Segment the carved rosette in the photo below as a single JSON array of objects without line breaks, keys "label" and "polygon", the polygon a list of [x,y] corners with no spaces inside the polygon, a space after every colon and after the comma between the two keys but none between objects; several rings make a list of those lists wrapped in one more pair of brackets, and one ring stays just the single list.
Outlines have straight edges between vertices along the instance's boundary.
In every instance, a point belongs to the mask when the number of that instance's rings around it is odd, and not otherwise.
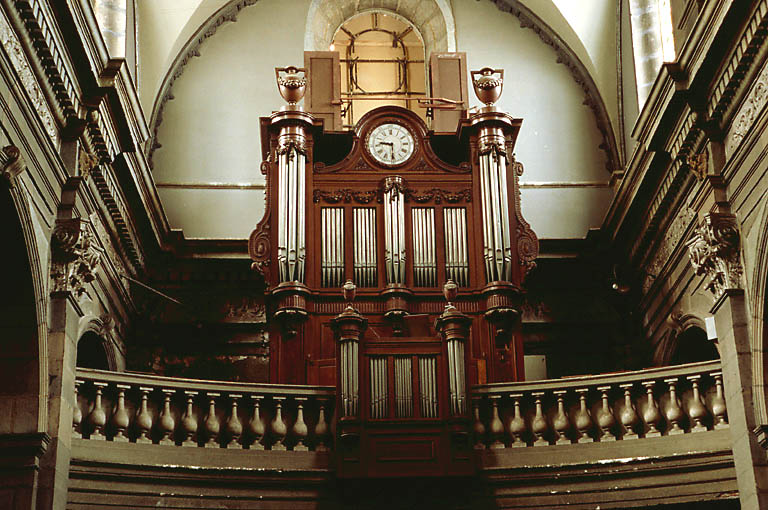
[{"label": "carved rosette", "polygon": [[691,239],[687,244],[692,265],[697,274],[707,277],[706,289],[712,292],[715,299],[719,298],[726,289],[742,289],[742,277],[743,269],[740,259],[740,236],[737,222],[734,215],[725,213],[707,213]]},{"label": "carved rosette", "polygon": [[52,258],[52,266],[51,273],[53,286],[52,293],[71,293],[78,298],[86,292],[86,285],[95,279],[95,273],[100,260],[102,251],[96,244],[94,235],[87,227],[88,223],[84,220],[76,219],[58,220],[53,230],[51,242]]}]

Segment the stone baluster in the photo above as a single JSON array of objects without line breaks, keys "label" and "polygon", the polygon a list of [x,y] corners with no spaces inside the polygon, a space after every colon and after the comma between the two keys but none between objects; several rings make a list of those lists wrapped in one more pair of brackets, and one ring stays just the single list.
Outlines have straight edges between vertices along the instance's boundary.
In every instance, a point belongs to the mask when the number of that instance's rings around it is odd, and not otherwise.
[{"label": "stone baluster", "polygon": [[161,435],[159,442],[162,445],[175,445],[173,435],[176,423],[170,408],[170,400],[176,390],[168,389],[161,389],[164,397],[163,409],[159,421],[159,428]]},{"label": "stone baluster", "polygon": [[633,387],[633,383],[619,384],[619,386],[624,392],[624,405],[620,415],[620,421],[624,429],[624,433],[621,439],[636,439],[639,437],[635,429],[639,419],[634,405],[632,399],[631,391]]},{"label": "stone baluster", "polygon": [[722,372],[714,372],[709,374],[715,381],[716,393],[712,400],[712,411],[714,418],[714,429],[719,429],[728,428],[728,423],[726,417],[727,408],[723,393],[723,389]]},{"label": "stone baluster", "polygon": [[243,431],[242,424],[238,416],[238,402],[243,396],[239,394],[229,394],[229,398],[231,403],[230,416],[226,423],[226,448],[231,449],[243,449],[239,441]]},{"label": "stone baluster", "polygon": [[492,407],[492,414],[489,426],[489,433],[491,441],[489,448],[494,449],[503,449],[505,446],[503,441],[504,429],[503,424],[500,418],[498,405],[501,398],[501,395],[492,395],[489,397]]},{"label": "stone baluster", "polygon": [[641,384],[646,388],[647,398],[647,405],[645,410],[643,413],[643,420],[648,428],[645,434],[645,438],[654,437],[659,437],[661,434],[659,426],[661,418],[661,414],[654,398],[653,390],[656,382],[651,380],[652,381],[643,381]]},{"label": "stone baluster", "polygon": [[181,422],[182,430],[182,446],[187,447],[193,447],[197,446],[196,436],[198,427],[197,419],[194,413],[193,406],[194,398],[198,395],[198,391],[191,391],[185,390],[184,392],[186,400],[186,410]]},{"label": "stone baluster", "polygon": [[319,412],[318,419],[315,427],[314,434],[316,442],[315,451],[320,452],[327,452],[329,449],[326,443],[329,430],[328,424],[326,420],[326,413],[327,399],[318,399]]},{"label": "stone baluster", "polygon": [[126,431],[130,423],[129,416],[125,408],[125,394],[126,390],[130,389],[130,385],[121,384],[117,384],[117,404],[112,415],[110,424],[115,432],[113,437],[113,441],[118,442],[128,442],[129,440],[126,434]]},{"label": "stone baluster", "polygon": [[669,425],[667,432],[668,435],[682,434],[684,431],[680,426],[680,422],[683,417],[683,412],[679,404],[676,391],[677,378],[664,379],[664,381],[669,387],[669,403],[664,413]]},{"label": "stone baluster", "polygon": [[139,387],[140,397],[139,408],[138,408],[134,422],[134,426],[136,430],[136,444],[151,444],[152,440],[150,435],[153,423],[153,419],[148,409],[148,400],[149,394],[153,389],[150,387]]},{"label": "stone baluster", "polygon": [[473,431],[475,439],[474,449],[485,449],[484,440],[485,432],[486,430],[480,418],[480,397],[472,397],[473,417]]},{"label": "stone baluster", "polygon": [[207,415],[204,422],[205,434],[207,440],[203,447],[207,448],[219,448],[218,439],[220,431],[220,425],[219,420],[216,414],[216,399],[220,397],[220,393],[208,392],[207,395],[209,403],[209,407]]},{"label": "stone baluster", "polygon": [[608,400],[608,393],[612,386],[601,386],[596,389],[601,392],[601,400],[602,402],[600,410],[598,411],[597,422],[602,432],[600,439],[601,442],[615,441],[616,437],[611,430],[614,426],[616,422],[612,409]]},{"label": "stone baluster", "polygon": [[265,427],[261,417],[261,403],[264,396],[254,395],[250,397],[253,401],[253,414],[249,424],[248,432],[253,441],[249,449],[260,450],[264,450],[263,442],[265,434]]},{"label": "stone baluster", "polygon": [[522,398],[522,394],[511,394],[510,396],[513,400],[513,414],[510,418],[508,425],[508,429],[510,438],[510,445],[513,447],[523,447],[527,446],[523,438],[526,431],[526,425],[521,413],[520,400]]},{"label": "stone baluster", "polygon": [[563,390],[558,390],[553,392],[557,400],[557,411],[553,421],[553,426],[556,436],[555,444],[571,444],[571,440],[567,436],[569,430],[571,426],[568,414],[565,409],[564,400],[567,391]]},{"label": "stone baluster", "polygon": [[693,375],[686,378],[691,381],[692,387],[692,397],[689,403],[688,410],[688,415],[691,421],[691,432],[699,432],[706,431],[707,429],[703,422],[707,415],[707,410],[701,399],[699,384],[702,375]]},{"label": "stone baluster", "polygon": [[102,393],[104,388],[107,387],[107,383],[101,382],[93,382],[96,392],[94,406],[88,418],[88,423],[91,431],[90,434],[90,439],[99,440],[105,440],[104,429],[106,422],[106,414],[102,404]]},{"label": "stone baluster", "polygon": [[308,434],[308,428],[304,420],[304,403],[308,399],[305,397],[294,397],[297,406],[296,417],[291,431],[293,438],[297,441],[293,448],[294,451],[308,451],[308,447],[306,443]]},{"label": "stone baluster", "polygon": [[576,414],[575,419],[575,425],[580,435],[577,442],[580,443],[590,443],[594,441],[592,437],[589,434],[593,426],[593,423],[591,413],[587,405],[587,395],[590,389],[586,388],[580,388],[575,390],[579,397],[579,409]]},{"label": "stone baluster", "polygon": [[548,430],[548,424],[546,418],[543,413],[542,402],[542,397],[546,394],[543,392],[535,392],[531,394],[535,400],[535,415],[532,421],[531,428],[535,439],[533,445],[536,446],[544,446],[549,445],[549,441],[545,437]]},{"label": "stone baluster", "polygon": [[73,422],[73,432],[72,436],[75,438],[82,438],[82,424],[83,414],[79,404],[79,399],[80,387],[83,381],[79,380],[75,380],[75,390],[73,406],[73,414],[72,418]]},{"label": "stone baluster", "polygon": [[287,449],[284,443],[288,430],[282,415],[282,404],[286,397],[273,397],[275,404],[275,416],[271,423],[271,435],[275,441],[272,445],[272,450],[278,450],[283,451]]}]

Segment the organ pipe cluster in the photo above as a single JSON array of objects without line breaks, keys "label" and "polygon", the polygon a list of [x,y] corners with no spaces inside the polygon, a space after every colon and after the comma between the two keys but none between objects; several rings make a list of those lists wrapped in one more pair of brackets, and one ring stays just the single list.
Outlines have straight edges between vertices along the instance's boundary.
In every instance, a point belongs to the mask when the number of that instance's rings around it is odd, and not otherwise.
[{"label": "organ pipe cluster", "polygon": [[305,197],[305,180],[304,175],[306,160],[305,135],[302,126],[289,125],[282,128],[279,136],[277,153],[278,165],[278,245],[277,254],[280,282],[304,282],[306,250],[305,233],[306,204]]},{"label": "organ pipe cluster", "polygon": [[482,127],[479,139],[479,160],[483,221],[483,254],[488,282],[512,280],[512,264],[513,258],[510,231],[510,222],[507,179],[507,160],[503,130],[495,127]]},{"label": "organ pipe cluster", "polygon": [[405,185],[401,176],[392,176],[385,179],[383,193],[385,233],[385,265],[388,284],[406,284],[406,263],[404,197]]}]

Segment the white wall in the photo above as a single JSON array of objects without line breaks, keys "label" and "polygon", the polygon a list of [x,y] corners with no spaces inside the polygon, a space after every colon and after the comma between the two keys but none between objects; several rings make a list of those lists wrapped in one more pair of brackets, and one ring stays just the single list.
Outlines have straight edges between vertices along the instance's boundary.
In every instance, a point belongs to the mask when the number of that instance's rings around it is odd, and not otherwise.
[{"label": "white wall", "polygon": [[[283,105],[275,84],[273,67],[303,63],[304,28],[310,0],[290,0],[293,8],[287,11],[284,0],[261,0],[241,11],[237,22],[224,24],[200,46],[201,56],[191,59],[171,90],[175,99],[167,102],[157,139],[163,146],[154,152],[154,176],[172,227],[183,229],[186,237],[246,238],[260,218],[263,210],[263,192],[258,189],[200,189],[200,183],[262,183],[258,119]],[[583,104],[584,94],[565,66],[557,63],[554,50],[541,41],[532,30],[521,28],[516,17],[499,11],[492,3],[473,0],[453,0],[458,50],[467,53],[470,70],[488,66],[505,68],[507,74],[504,93],[498,106],[524,120],[516,150],[517,157],[525,166],[522,212],[541,238],[583,238],[589,228],[599,227],[611,198],[604,154],[598,147],[602,141],[592,111]],[[184,183],[199,185],[195,188],[177,187]],[[178,185],[172,188],[161,186],[164,182]]]},{"label": "white wall", "polygon": [[259,168],[261,160],[259,125],[259,117],[269,114],[283,104],[275,84],[274,67],[292,64],[303,65],[303,33],[308,0],[291,0],[299,11],[282,9],[280,0],[260,0],[256,4],[241,11],[237,22],[224,24],[200,48],[200,56],[190,60],[172,90],[175,99],[167,102],[163,114],[163,121],[158,132],[158,140],[162,145],[153,155],[155,181],[160,184],[159,191],[172,228],[183,228],[186,237],[246,238],[263,215],[263,191],[258,189],[238,190],[164,188],[163,183],[183,184],[226,183],[264,183]]},{"label": "white wall", "polygon": [[[565,66],[557,64],[554,50],[542,42],[532,30],[521,28],[515,17],[499,12],[493,4],[471,0],[456,0],[454,4],[458,49],[466,52],[470,69],[479,69],[487,66],[506,69],[503,95],[497,105],[514,116],[524,119],[516,147],[517,159],[524,164],[525,170],[521,182],[549,183],[549,187],[524,188],[522,192],[522,207],[524,216],[540,238],[580,238],[585,236],[588,229],[600,226],[612,194],[608,187],[583,187],[598,182],[607,183],[609,175],[605,167],[605,156],[598,146],[602,141],[592,111],[583,104],[584,94]],[[479,102],[473,97],[472,106],[480,106]]]}]

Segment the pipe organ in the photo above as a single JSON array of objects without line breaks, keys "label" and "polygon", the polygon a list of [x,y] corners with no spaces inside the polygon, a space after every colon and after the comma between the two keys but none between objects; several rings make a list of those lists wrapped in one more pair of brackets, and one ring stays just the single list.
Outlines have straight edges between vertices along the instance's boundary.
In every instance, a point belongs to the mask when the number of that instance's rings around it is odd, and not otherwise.
[{"label": "pipe organ", "polygon": [[351,132],[330,131],[319,118],[297,106],[313,70],[281,67],[277,71],[278,89],[289,104],[261,121],[263,158],[262,171],[267,177],[267,212],[251,236],[249,248],[254,268],[265,277],[270,325],[270,377],[273,382],[335,385],[338,393],[337,426],[339,477],[465,474],[470,469],[467,436],[469,430],[468,387],[473,384],[523,379],[523,356],[519,322],[523,280],[534,265],[539,243],[521,213],[518,182],[523,166],[513,158],[513,150],[522,122],[493,106],[503,83],[503,71],[486,68],[472,73],[476,93],[485,106],[461,118],[454,132],[433,133],[414,112],[395,106],[377,108],[364,116]]}]

